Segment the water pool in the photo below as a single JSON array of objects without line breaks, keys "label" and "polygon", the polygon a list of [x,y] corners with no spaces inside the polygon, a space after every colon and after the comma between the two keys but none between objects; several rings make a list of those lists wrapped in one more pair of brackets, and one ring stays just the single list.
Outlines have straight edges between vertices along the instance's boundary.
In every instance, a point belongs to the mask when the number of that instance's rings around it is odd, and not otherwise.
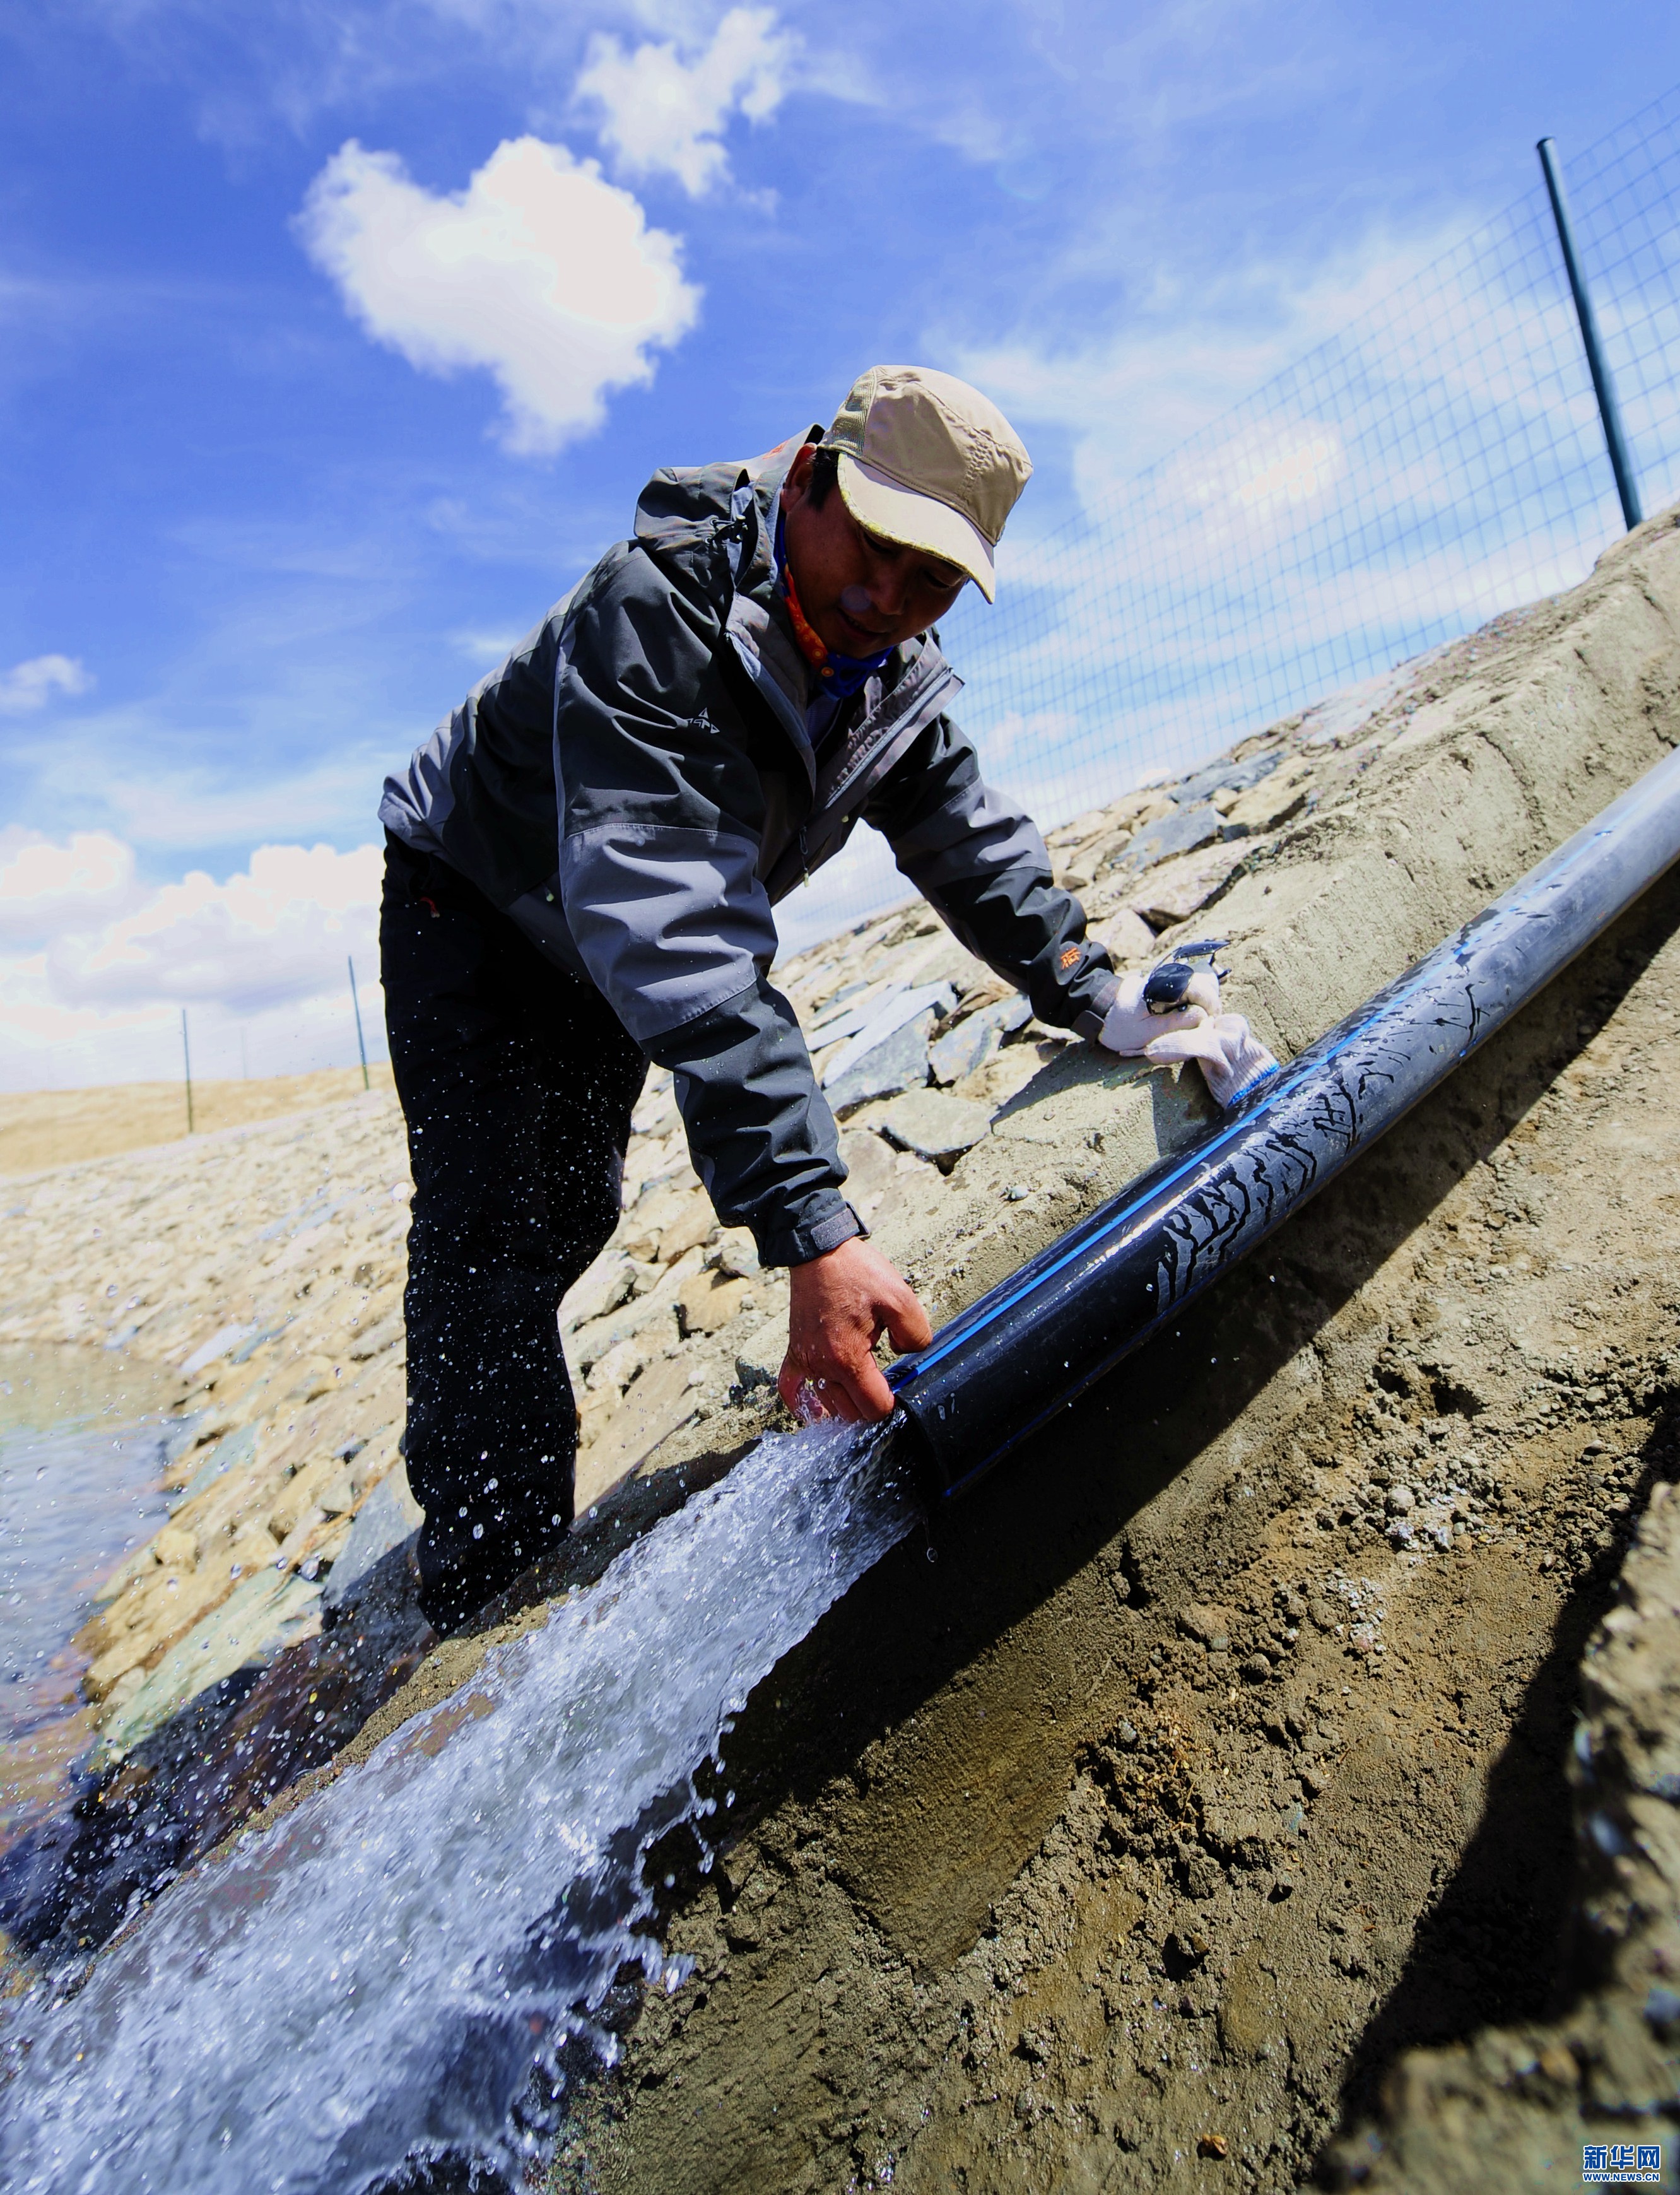
[{"label": "water pool", "polygon": [[166,1432],[164,1384],[156,1369],[91,1350],[0,1349],[0,1847],[57,1800],[66,1770],[90,1734],[78,1688],[84,1662],[68,1644],[89,1612],[95,1589],[121,1560],[164,1522],[168,1503],[159,1487]]}]

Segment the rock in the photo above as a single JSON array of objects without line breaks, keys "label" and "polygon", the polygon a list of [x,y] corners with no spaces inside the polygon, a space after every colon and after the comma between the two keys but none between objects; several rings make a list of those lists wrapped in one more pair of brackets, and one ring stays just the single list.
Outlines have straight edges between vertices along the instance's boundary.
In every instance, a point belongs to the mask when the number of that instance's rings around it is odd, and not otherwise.
[{"label": "rock", "polygon": [[120,1758],[175,1714],[185,1703],[245,1665],[268,1660],[319,1624],[320,1592],[312,1582],[270,1567],[242,1581],[223,1604],[170,1650],[138,1689],[101,1726],[102,1749],[110,1759]]},{"label": "rock", "polygon": [[199,1552],[197,1536],[190,1530],[168,1525],[156,1534],[150,1543],[151,1551],[158,1564],[167,1568],[190,1570],[196,1565]]},{"label": "rock", "polygon": [[256,1426],[250,1425],[230,1432],[215,1443],[202,1461],[198,1464],[171,1508],[177,1512],[207,1489],[214,1482],[230,1470],[245,1469],[254,1461],[257,1443]]},{"label": "rock", "polygon": [[636,1270],[622,1249],[613,1246],[601,1253],[568,1291],[561,1305],[561,1322],[563,1327],[576,1327],[618,1309],[635,1293]]},{"label": "rock", "polygon": [[1234,1620],[1228,1610],[1212,1604],[1190,1604],[1178,1612],[1177,1623],[1181,1630],[1211,1651],[1226,1651],[1228,1647],[1228,1634]]},{"label": "rock", "polygon": [[742,1278],[728,1278],[716,1271],[704,1271],[686,1282],[677,1299],[680,1325],[685,1337],[716,1332],[756,1302],[750,1283]]},{"label": "rock", "polygon": [[733,1228],[722,1230],[717,1242],[710,1253],[708,1262],[725,1278],[750,1278],[762,1271],[756,1244],[750,1229]]},{"label": "rock", "polygon": [[659,1264],[667,1265],[691,1248],[702,1245],[717,1227],[716,1213],[703,1192],[692,1194],[687,1200],[688,1209],[659,1233],[658,1254]]},{"label": "rock", "polygon": [[[951,982],[943,982],[912,989],[895,988],[877,1003],[864,1024],[827,1064],[823,1075],[824,1086],[836,1107],[862,1103],[866,1097],[885,1095],[927,1080],[926,1041],[938,1017],[955,1010],[958,992]],[[890,1062],[871,1063],[877,1052],[884,1052],[905,1030],[921,1028],[919,1073],[912,1066],[902,1080],[889,1083],[879,1080],[880,1074],[895,1072],[901,1052],[893,1051]],[[841,1094],[842,1086],[860,1079],[870,1082],[872,1073],[876,1080],[859,1095]],[[915,1062],[916,1046],[912,1040],[903,1058]]]},{"label": "rock", "polygon": [[354,1507],[355,1497],[348,1470],[342,1470],[318,1495],[318,1505],[328,1517],[348,1514]]},{"label": "rock", "polygon": [[998,1051],[1006,1035],[1024,1026],[1031,1017],[1031,1003],[1017,994],[968,1015],[945,1032],[929,1048],[929,1062],[934,1080],[944,1085],[958,1081],[982,1067]]},{"label": "rock", "polygon": [[1156,956],[1155,934],[1135,907],[1126,907],[1092,925],[1089,935],[1106,947],[1117,966],[1132,961],[1149,960]]},{"label": "rock", "polygon": [[665,1325],[666,1339],[676,1339],[673,1322],[677,1295],[688,1280],[704,1267],[703,1252],[696,1246],[665,1270],[657,1286],[646,1294],[633,1299],[618,1311],[570,1332],[567,1338],[567,1362],[584,1374],[620,1340]]},{"label": "rock", "polygon": [[579,1455],[576,1502],[580,1515],[615,1483],[642,1463],[663,1441],[693,1418],[699,1400],[696,1389],[702,1374],[688,1358],[680,1353],[653,1364],[633,1385],[601,1435]]},{"label": "rock", "polygon": [[1385,1499],[1385,1508],[1391,1517],[1403,1517],[1410,1514],[1415,1506],[1415,1497],[1409,1488],[1401,1483],[1389,1488]]},{"label": "rock", "polygon": [[349,1536],[333,1566],[322,1593],[323,1608],[335,1610],[348,1604],[359,1587],[386,1554],[415,1535],[424,1520],[424,1512],[413,1499],[404,1464],[400,1459],[366,1496],[354,1518]]},{"label": "rock", "polygon": [[737,1382],[735,1394],[738,1398],[743,1398],[758,1390],[775,1387],[777,1381],[777,1371],[768,1366],[758,1363],[743,1355],[735,1359]]},{"label": "rock", "polygon": [[[216,1564],[225,1565],[225,1575],[233,1582],[254,1572],[268,1568],[277,1561],[277,1550],[270,1535],[260,1525],[244,1531],[230,1545],[225,1546],[212,1558]],[[344,1489],[348,1508],[348,1489]]]},{"label": "rock", "polygon": [[82,1677],[82,1689],[87,1698],[97,1703],[116,1696],[118,1685],[125,1685],[131,1676],[143,1682],[143,1667],[152,1645],[147,1633],[142,1631],[119,1640],[95,1658]]},{"label": "rock", "polygon": [[1120,867],[1140,870],[1200,849],[1222,838],[1224,820],[1209,803],[1200,802],[1182,808],[1140,829],[1129,842],[1119,857]]},{"label": "rock", "polygon": [[288,1391],[288,1399],[306,1405],[331,1391],[335,1380],[335,1368],[329,1358],[319,1357],[307,1360],[296,1383]]},{"label": "rock", "polygon": [[872,1021],[888,1017],[897,1000],[906,994],[910,987],[903,982],[891,982],[860,1003],[854,994],[860,987],[847,986],[807,1032],[807,1042],[811,1051],[854,1037],[868,1028]]},{"label": "rock", "polygon": [[1168,796],[1176,805],[1187,805],[1206,801],[1220,792],[1242,792],[1260,783],[1278,769],[1282,751],[1276,750],[1235,762],[1228,757],[1220,758],[1169,791]]},{"label": "rock", "polygon": [[1312,748],[1339,745],[1366,725],[1373,715],[1409,683],[1413,683],[1438,651],[1433,651],[1361,683],[1338,690],[1305,712],[1298,736],[1301,746]]},{"label": "rock", "polygon": [[580,1453],[603,1437],[618,1409],[621,1398],[618,1390],[609,1386],[593,1391],[586,1390],[577,1397],[578,1414],[578,1446]]},{"label": "rock", "polygon": [[1133,906],[1153,930],[1163,930],[1188,919],[1211,897],[1246,852],[1242,844],[1239,842],[1209,847],[1165,866],[1138,889]]},{"label": "rock", "polygon": [[[825,1093],[837,1115],[877,1098],[893,1095],[926,1084],[929,1073],[929,1042],[936,1018],[932,1009],[927,1008],[863,1053],[855,1055],[850,1045],[830,1067],[824,1079]],[[842,1060],[851,1059],[843,1074],[836,1074]]]},{"label": "rock", "polygon": [[595,1363],[588,1374],[586,1386],[591,1394],[610,1393],[616,1399],[645,1368],[652,1355],[647,1345],[633,1336],[618,1343]]},{"label": "rock", "polygon": [[400,1311],[371,1328],[354,1336],[349,1343],[348,1353],[353,1363],[370,1362],[405,1339],[406,1331],[404,1320]]},{"label": "rock", "polygon": [[1312,774],[1309,766],[1299,763],[1239,798],[1225,809],[1227,830],[1241,834],[1263,833],[1279,828],[1305,809],[1310,792]]},{"label": "rock", "polygon": [[895,1144],[947,1171],[958,1157],[990,1133],[991,1116],[987,1108],[935,1090],[923,1089],[898,1098],[879,1121],[882,1132]]},{"label": "rock", "polygon": [[890,1195],[896,1164],[891,1149],[882,1138],[869,1129],[854,1129],[841,1133],[840,1153],[849,1172],[843,1192],[866,1225]]},{"label": "rock", "polygon": [[339,1475],[339,1467],[337,1458],[328,1454],[312,1458],[290,1478],[268,1512],[268,1530],[276,1541],[285,1541]]},{"label": "rock", "polygon": [[225,1325],[187,1358],[181,1368],[183,1377],[191,1378],[248,1339],[254,1330],[251,1325],[236,1322]]},{"label": "rock", "polygon": [[[647,1263],[668,1264],[704,1238],[714,1222],[710,1205],[698,1190],[666,1188],[645,1191],[624,1216],[616,1240],[618,1249],[631,1259]],[[696,1221],[704,1213],[705,1224],[696,1231]]]}]

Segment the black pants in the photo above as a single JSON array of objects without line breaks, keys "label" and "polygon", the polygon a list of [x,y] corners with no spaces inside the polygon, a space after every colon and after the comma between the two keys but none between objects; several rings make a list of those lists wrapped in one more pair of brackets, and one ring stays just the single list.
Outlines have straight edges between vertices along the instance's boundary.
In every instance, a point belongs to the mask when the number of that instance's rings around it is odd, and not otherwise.
[{"label": "black pants", "polygon": [[388,837],[380,950],[391,1059],[407,1129],[414,1191],[405,1305],[408,1349],[406,1460],[412,1491],[427,1514],[419,1544],[423,1607],[440,1630],[455,1628],[567,1531],[572,1512],[578,1417],[557,1331],[560,1299],[597,1255],[617,1223],[630,1115],[646,1074],[646,1059],[600,994],[546,961],[518,929],[457,871]]}]

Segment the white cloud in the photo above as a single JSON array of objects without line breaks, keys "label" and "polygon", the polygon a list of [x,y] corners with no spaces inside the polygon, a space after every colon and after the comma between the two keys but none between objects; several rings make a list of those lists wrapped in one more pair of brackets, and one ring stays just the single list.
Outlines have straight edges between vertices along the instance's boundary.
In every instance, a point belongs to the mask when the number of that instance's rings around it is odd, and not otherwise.
[{"label": "white cloud", "polygon": [[0,835],[0,944],[41,943],[64,931],[95,926],[120,913],[132,895],[135,865],[132,849],[106,832],[76,833],[62,846],[41,835],[14,829]]},{"label": "white cloud", "polygon": [[28,660],[0,674],[0,714],[13,715],[32,712],[43,707],[53,692],[76,694],[87,691],[93,682],[79,660],[58,654],[49,654]]},{"label": "white cloud", "polygon": [[1407,239],[1366,237],[1334,263],[1305,272],[1287,264],[1242,266],[1189,300],[1171,276],[1140,269],[1136,286],[1145,302],[1109,335],[1076,346],[1051,343],[1028,331],[990,345],[941,346],[955,352],[956,369],[986,390],[1031,438],[1034,425],[1049,427],[1072,437],[1075,488],[1088,510],[1130,488],[1137,475],[1332,336],[1351,328],[1441,255],[1461,232],[1455,225]]},{"label": "white cloud", "polygon": [[694,196],[701,195],[728,176],[728,156],[721,138],[736,112],[757,124],[769,118],[783,99],[798,43],[767,7],[734,7],[723,16],[709,43],[685,53],[676,42],[646,43],[629,51],[613,37],[600,33],[591,40],[577,87],[578,97],[601,109],[600,133],[623,170],[636,176],[670,172]]},{"label": "white cloud", "polygon": [[129,1007],[160,1002],[216,1005],[233,1011],[250,1011],[309,996],[320,988],[324,972],[336,988],[348,949],[371,950],[383,865],[383,850],[371,844],[343,855],[327,846],[268,845],[255,849],[248,868],[219,883],[204,871],[190,871],[180,882],[157,888],[141,905],[93,931],[67,931],[49,948],[48,964],[56,994],[68,1006]]},{"label": "white cloud", "polygon": [[377,931],[383,850],[371,844],[342,854],[327,846],[270,845],[256,848],[245,868],[220,881],[201,870],[158,886],[136,882],[132,850],[108,834],[81,834],[62,844],[14,832],[0,844],[0,1084],[14,1088],[178,1072],[181,1009],[190,1010],[195,1073],[283,1072],[356,1057],[346,960],[355,956],[371,1051],[381,1053]]},{"label": "white cloud", "polygon": [[447,636],[461,657],[483,672],[500,665],[524,637],[519,630],[510,627],[495,630],[457,629]]},{"label": "white cloud", "polygon": [[370,334],[423,371],[446,376],[462,369],[489,370],[502,388],[507,413],[503,439],[514,452],[548,452],[601,423],[608,391],[652,381],[652,350],[674,345],[696,322],[701,292],[681,276],[680,239],[648,225],[635,197],[604,181],[595,161],[576,161],[566,147],[528,136],[502,142],[463,192],[439,197],[412,181],[398,158],[348,141],[316,178],[298,221],[305,246]]}]

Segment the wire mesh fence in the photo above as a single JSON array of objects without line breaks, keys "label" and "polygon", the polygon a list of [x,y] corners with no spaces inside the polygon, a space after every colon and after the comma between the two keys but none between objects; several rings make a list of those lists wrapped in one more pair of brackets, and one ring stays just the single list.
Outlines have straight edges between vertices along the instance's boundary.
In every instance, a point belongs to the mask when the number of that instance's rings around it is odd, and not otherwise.
[{"label": "wire mesh fence", "polygon": [[[1537,164],[1532,185],[1511,206],[1125,487],[1096,497],[1075,521],[1006,553],[1006,582],[993,611],[960,608],[947,640],[968,683],[962,712],[992,776],[1047,825],[1111,799],[1153,773],[1194,766],[1238,737],[1469,631],[1492,616],[1577,582],[1624,523],[1557,238]],[[1564,165],[1584,263],[1646,513],[1680,496],[1680,94],[1674,90]],[[349,990],[325,965],[321,998],[245,1023],[227,1012],[195,1017],[194,1073],[227,1079],[351,1066],[358,1057]],[[144,1028],[105,1028],[0,1068],[0,1088],[172,1078],[181,1072],[179,1024],[171,1008]],[[795,948],[904,896],[885,847],[868,832],[783,909],[783,938]],[[377,994],[362,1000],[371,1058],[383,1055]]]},{"label": "wire mesh fence", "polygon": [[[1056,532],[1010,555],[994,610],[960,609],[947,638],[968,684],[962,712],[992,776],[1048,824],[1111,799],[1154,771],[1192,766],[1239,737],[1470,631],[1499,613],[1576,583],[1624,525],[1557,235],[1537,162],[1533,186],[1516,202],[1224,416]],[[1680,89],[1565,164],[1579,244],[1647,515],[1680,497]],[[861,848],[795,918],[801,936],[814,936],[904,893],[880,852]]]},{"label": "wire mesh fence", "polygon": [[382,991],[359,965],[360,1034],[342,961],[323,968],[320,995],[240,1013],[210,1000],[187,1011],[187,1042],[183,1044],[181,1011],[172,1005],[93,1020],[78,1035],[34,1040],[15,1028],[0,1055],[0,1095],[49,1089],[73,1089],[106,1084],[167,1084],[182,1092],[183,1121],[188,1059],[194,1084],[259,1081],[360,1067],[363,1045],[370,1069],[378,1069],[388,1062]]}]

